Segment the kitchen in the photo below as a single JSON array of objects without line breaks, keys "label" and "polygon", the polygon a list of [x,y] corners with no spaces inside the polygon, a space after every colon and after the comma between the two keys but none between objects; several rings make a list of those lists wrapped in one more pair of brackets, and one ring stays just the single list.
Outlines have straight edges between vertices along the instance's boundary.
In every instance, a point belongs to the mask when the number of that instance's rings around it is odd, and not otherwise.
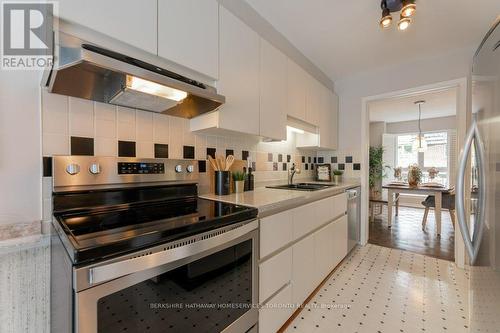
[{"label": "kitchen", "polygon": [[[472,299],[464,267],[471,272],[480,242],[464,240],[454,263],[368,244],[368,168],[363,101],[375,95],[466,77],[475,51],[500,12],[499,4],[487,0],[473,17],[464,16],[471,6],[460,3],[455,23],[469,18],[474,27],[464,40],[456,39],[417,60],[405,59],[414,65],[407,76],[396,82],[398,65],[383,69],[388,81],[384,86],[373,79],[380,76],[365,56],[361,68],[350,50],[307,42],[327,38],[319,21],[296,22],[298,13],[324,15],[322,5],[340,18],[343,10],[358,16],[362,9],[346,4],[298,3],[288,6],[282,1],[151,0],[143,1],[64,1],[52,2],[2,3],[4,16],[14,21],[25,8],[39,13],[46,25],[29,23],[45,29],[25,31],[30,38],[50,46],[45,53],[31,53],[54,60],[54,67],[34,69],[3,67],[0,72],[2,125],[0,129],[2,146],[0,224],[2,332],[252,332],[369,331],[376,326],[381,331],[412,331],[413,320],[397,321],[404,307],[394,307],[391,319],[380,320],[378,310],[360,310],[378,297],[376,284],[390,285],[402,266],[415,262],[417,267],[400,284],[423,296],[435,273],[422,282],[418,270],[428,265],[447,271],[446,280],[468,304],[482,301],[477,291]],[[362,6],[374,17],[366,25],[379,40],[403,46],[405,33],[419,45],[415,31],[431,29],[425,20],[438,24],[433,7],[422,2],[375,1]],[[490,297],[491,306],[478,323],[475,307],[444,309],[451,329],[466,331],[495,326],[498,298]],[[379,27],[380,13],[396,18],[403,7],[418,9],[408,30]],[[421,313],[426,308],[410,304],[407,313],[419,308],[417,327],[440,332],[444,326]],[[498,292],[498,277],[483,260],[477,268],[490,273],[488,283]],[[488,229],[480,232],[490,236],[495,225],[494,212],[488,211]],[[456,54],[442,72],[435,71],[441,55],[447,59]],[[3,59],[27,57],[20,52],[2,54]],[[465,116],[461,144],[472,119]],[[372,268],[379,280],[364,281]],[[391,275],[383,273],[384,261],[391,263]],[[448,36],[446,31],[432,40],[435,45]],[[352,280],[350,287],[342,288],[336,281]],[[456,296],[447,294],[444,286],[441,298],[451,300]],[[321,50],[338,61],[324,61]],[[497,106],[487,103],[485,117]],[[337,40],[349,43],[349,37],[337,35]],[[327,26],[337,29],[342,20]],[[16,39],[12,32],[5,45]],[[293,35],[299,25],[303,32]]]}]

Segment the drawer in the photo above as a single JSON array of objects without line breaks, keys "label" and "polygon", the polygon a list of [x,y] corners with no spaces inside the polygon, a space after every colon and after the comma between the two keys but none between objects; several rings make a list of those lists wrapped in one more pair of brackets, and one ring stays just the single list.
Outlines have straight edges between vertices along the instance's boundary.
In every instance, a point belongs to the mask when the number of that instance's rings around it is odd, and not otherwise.
[{"label": "drawer", "polygon": [[316,226],[319,226],[324,224],[330,221],[334,218],[334,205],[336,202],[335,197],[330,197],[320,200],[315,203],[316,222]]},{"label": "drawer", "polygon": [[262,303],[274,293],[291,281],[292,269],[292,249],[291,247],[272,257],[259,265],[259,302]]},{"label": "drawer", "polygon": [[288,320],[295,310],[292,304],[292,290],[291,285],[288,285],[276,295],[259,310],[259,333],[274,333]]},{"label": "drawer", "polygon": [[317,227],[317,221],[315,211],[316,202],[308,204],[293,209],[293,217],[292,215],[293,223],[293,239],[295,240],[303,236],[311,231]]},{"label": "drawer", "polygon": [[260,219],[260,258],[262,258],[277,250],[278,249],[283,247],[293,240],[292,217],[292,210],[288,210],[283,212]]},{"label": "drawer", "polygon": [[347,210],[347,193],[343,193],[332,197],[332,207],[333,209],[332,214],[332,218],[330,219],[335,219],[345,214]]}]

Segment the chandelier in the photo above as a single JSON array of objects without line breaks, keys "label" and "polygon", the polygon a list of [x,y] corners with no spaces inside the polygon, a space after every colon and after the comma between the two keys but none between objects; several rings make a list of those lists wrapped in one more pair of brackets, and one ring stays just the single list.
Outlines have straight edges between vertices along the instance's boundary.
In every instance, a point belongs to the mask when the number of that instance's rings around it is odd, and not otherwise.
[{"label": "chandelier", "polygon": [[383,28],[388,28],[392,23],[392,13],[399,12],[400,18],[397,24],[399,30],[402,31],[406,30],[410,25],[412,21],[411,17],[415,14],[416,10],[416,5],[414,0],[382,0],[381,2],[382,16],[380,22],[380,26]]}]

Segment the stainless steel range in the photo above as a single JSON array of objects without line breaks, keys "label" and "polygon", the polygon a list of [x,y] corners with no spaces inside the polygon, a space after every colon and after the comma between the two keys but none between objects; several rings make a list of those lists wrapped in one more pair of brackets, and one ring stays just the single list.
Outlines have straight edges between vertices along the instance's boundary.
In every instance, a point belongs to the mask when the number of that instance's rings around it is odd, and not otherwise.
[{"label": "stainless steel range", "polygon": [[245,332],[255,330],[259,312],[252,305],[257,303],[258,225],[254,208],[201,199],[197,195],[198,164],[184,160],[119,158],[105,157],[59,156],[53,159],[54,188],[53,193],[52,279],[51,318],[52,332],[105,333],[122,332]]}]

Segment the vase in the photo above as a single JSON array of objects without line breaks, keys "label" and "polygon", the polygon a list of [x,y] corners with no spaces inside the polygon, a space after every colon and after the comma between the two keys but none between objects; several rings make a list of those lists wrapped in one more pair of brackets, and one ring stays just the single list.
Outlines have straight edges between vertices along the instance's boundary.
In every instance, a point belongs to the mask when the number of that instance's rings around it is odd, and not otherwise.
[{"label": "vase", "polygon": [[408,185],[411,187],[417,187],[418,185],[418,179],[417,181],[416,177],[412,176],[410,172],[408,175]]},{"label": "vase", "polygon": [[237,193],[243,193],[244,191],[244,187],[245,181],[243,180],[239,181],[234,181],[234,192]]},{"label": "vase", "polygon": [[342,175],[335,175],[333,176],[334,182],[337,186],[338,185],[342,182]]}]

